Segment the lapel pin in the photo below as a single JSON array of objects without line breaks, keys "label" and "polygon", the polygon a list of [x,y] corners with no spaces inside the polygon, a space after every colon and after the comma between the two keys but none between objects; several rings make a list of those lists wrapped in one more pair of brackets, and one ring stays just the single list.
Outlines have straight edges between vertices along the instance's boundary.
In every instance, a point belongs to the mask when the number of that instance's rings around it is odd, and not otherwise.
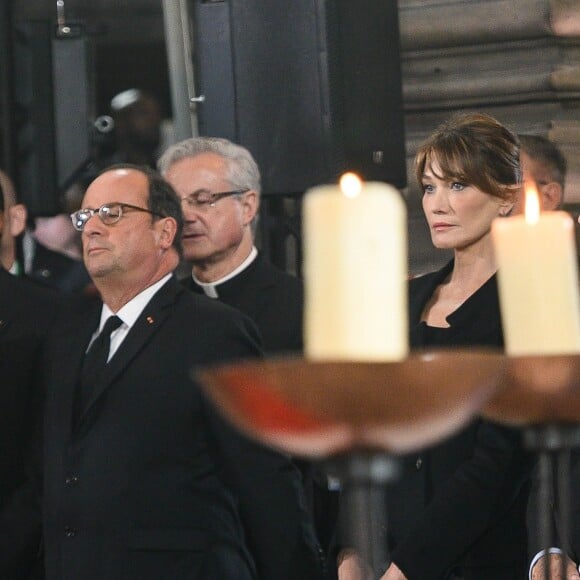
[{"label": "lapel pin", "polygon": [[146,319],[149,324],[153,324],[154,322],[154,321],[153,317],[149,316],[148,315]]}]

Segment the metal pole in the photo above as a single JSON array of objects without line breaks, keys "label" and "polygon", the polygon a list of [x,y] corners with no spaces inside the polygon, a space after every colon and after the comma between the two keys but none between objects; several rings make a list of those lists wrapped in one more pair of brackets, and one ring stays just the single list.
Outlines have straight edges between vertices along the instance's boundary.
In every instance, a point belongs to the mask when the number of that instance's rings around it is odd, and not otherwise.
[{"label": "metal pole", "polygon": [[570,449],[566,447],[557,451],[557,489],[560,517],[560,528],[562,539],[561,545],[564,553],[562,558],[561,569],[561,574],[562,578],[566,578],[567,562],[567,556],[570,552],[569,548],[570,538],[570,521],[571,499],[570,462]]},{"label": "metal pole", "polygon": [[548,451],[539,451],[539,491],[538,514],[539,546],[545,550],[545,557],[544,580],[550,580],[550,558],[549,549],[553,544],[553,538],[551,521],[551,495],[550,490],[551,486],[552,466],[552,454]]},{"label": "metal pole", "polygon": [[167,51],[172,103],[174,129],[176,140],[182,140],[197,134],[197,118],[195,112],[195,89],[192,48],[192,40],[190,26],[190,16],[187,0],[163,0],[163,11],[166,47]]},{"label": "metal pole", "polygon": [[0,165],[8,174],[13,176],[15,172],[14,159],[14,125],[13,121],[14,115],[13,65],[12,34],[12,5],[11,0],[0,0],[0,109],[1,113],[0,122],[2,159],[0,159]]},{"label": "metal pole", "polygon": [[372,569],[375,576],[381,575],[388,566],[388,556],[386,532],[388,515],[385,502],[386,484],[397,478],[399,471],[399,465],[396,459],[381,453],[353,453],[341,459],[335,458],[335,463],[330,469],[341,479],[342,489],[342,512],[339,524],[343,530],[344,537],[348,546],[355,548],[362,560]]}]

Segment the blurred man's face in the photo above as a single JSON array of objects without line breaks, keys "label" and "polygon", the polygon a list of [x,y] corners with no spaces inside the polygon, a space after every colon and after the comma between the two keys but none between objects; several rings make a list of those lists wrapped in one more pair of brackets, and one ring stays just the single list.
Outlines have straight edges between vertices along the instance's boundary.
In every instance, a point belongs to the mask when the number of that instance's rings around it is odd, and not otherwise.
[{"label": "blurred man's face", "polygon": [[143,97],[136,102],[128,107],[124,113],[125,129],[125,137],[135,145],[154,149],[159,146],[161,137],[161,128],[162,116],[160,108],[156,101],[148,97]]},{"label": "blurred man's face", "polygon": [[512,211],[512,215],[523,213],[525,196],[524,192],[526,183],[535,183],[539,194],[541,207],[543,211],[552,211],[558,209],[562,202],[563,191],[560,185],[551,179],[550,171],[542,164],[534,160],[525,152],[521,150],[520,158],[524,187],[517,199]]}]

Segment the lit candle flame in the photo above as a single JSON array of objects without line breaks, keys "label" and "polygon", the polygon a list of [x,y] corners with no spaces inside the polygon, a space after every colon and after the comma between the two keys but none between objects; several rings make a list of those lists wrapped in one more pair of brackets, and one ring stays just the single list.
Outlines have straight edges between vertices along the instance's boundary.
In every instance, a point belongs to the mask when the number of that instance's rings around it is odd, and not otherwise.
[{"label": "lit candle flame", "polygon": [[349,172],[342,175],[340,179],[340,188],[344,195],[350,198],[353,198],[359,195],[362,189],[362,181],[355,173]]},{"label": "lit candle flame", "polygon": [[540,213],[540,203],[538,191],[534,182],[525,185],[525,208],[524,213],[526,222],[529,224],[534,224],[539,221]]}]

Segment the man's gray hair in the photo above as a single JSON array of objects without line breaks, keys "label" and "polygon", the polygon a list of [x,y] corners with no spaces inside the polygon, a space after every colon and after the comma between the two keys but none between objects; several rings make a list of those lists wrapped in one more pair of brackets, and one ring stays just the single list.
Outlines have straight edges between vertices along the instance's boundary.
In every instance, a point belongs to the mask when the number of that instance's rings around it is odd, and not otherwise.
[{"label": "man's gray hair", "polygon": [[194,157],[204,153],[213,153],[223,158],[227,165],[227,179],[234,189],[250,189],[261,195],[261,181],[259,169],[251,153],[245,148],[226,139],[213,137],[192,137],[170,146],[161,157],[158,162],[159,170],[163,176],[173,164],[185,158]]}]

